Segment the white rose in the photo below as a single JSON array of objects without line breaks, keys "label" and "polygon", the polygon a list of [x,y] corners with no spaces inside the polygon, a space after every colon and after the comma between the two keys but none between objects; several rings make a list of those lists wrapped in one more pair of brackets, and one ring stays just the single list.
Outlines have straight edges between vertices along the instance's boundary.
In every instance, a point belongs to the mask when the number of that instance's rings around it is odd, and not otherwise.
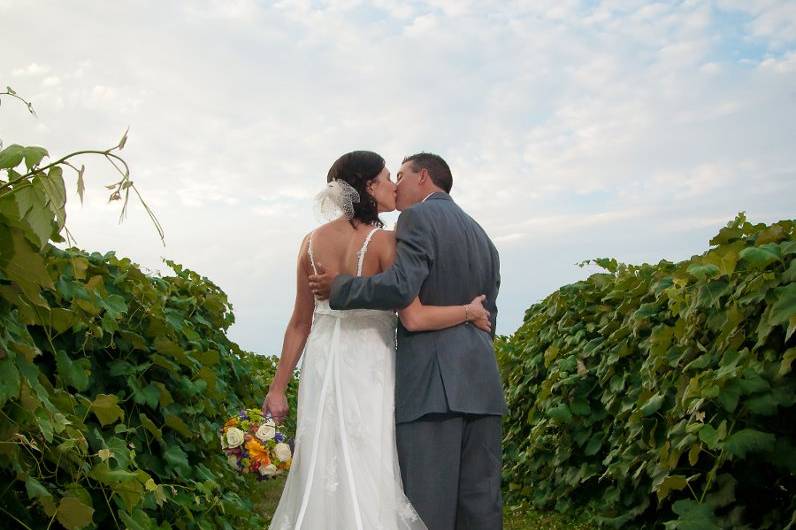
[{"label": "white rose", "polygon": [[227,441],[229,448],[235,448],[241,445],[244,441],[244,437],[245,433],[241,430],[235,427],[231,427],[226,433]]},{"label": "white rose", "polygon": [[228,463],[232,468],[237,469],[238,465],[238,460],[236,456],[234,455],[228,455]]},{"label": "white rose", "polygon": [[260,426],[255,435],[259,439],[264,442],[274,438],[276,433],[275,426],[266,422]]},{"label": "white rose", "polygon": [[277,472],[277,468],[274,464],[270,464],[266,466],[260,466],[259,471],[263,476],[272,476],[276,474]]},{"label": "white rose", "polygon": [[274,454],[276,458],[280,461],[284,462],[290,459],[292,455],[289,444],[283,443],[277,443],[274,448]]}]

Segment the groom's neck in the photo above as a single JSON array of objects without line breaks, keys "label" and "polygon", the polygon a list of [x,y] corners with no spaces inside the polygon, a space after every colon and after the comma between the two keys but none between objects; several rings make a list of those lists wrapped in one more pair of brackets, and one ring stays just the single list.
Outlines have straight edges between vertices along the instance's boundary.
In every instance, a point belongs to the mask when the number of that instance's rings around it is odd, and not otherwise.
[{"label": "groom's neck", "polygon": [[430,185],[423,188],[419,194],[419,201],[417,202],[422,202],[426,199],[431,195],[438,192],[443,192],[445,191],[435,185]]}]

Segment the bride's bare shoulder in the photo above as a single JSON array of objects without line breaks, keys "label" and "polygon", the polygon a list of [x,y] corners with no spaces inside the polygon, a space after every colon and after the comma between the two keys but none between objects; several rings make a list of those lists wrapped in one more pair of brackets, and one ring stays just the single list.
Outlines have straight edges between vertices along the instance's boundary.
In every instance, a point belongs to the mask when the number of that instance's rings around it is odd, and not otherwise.
[{"label": "bride's bare shoulder", "polygon": [[386,229],[382,229],[374,232],[373,240],[382,244],[395,244],[395,231]]},{"label": "bride's bare shoulder", "polygon": [[375,232],[372,239],[371,244],[379,255],[383,257],[389,257],[394,254],[396,245],[395,233],[391,230],[380,230]]}]

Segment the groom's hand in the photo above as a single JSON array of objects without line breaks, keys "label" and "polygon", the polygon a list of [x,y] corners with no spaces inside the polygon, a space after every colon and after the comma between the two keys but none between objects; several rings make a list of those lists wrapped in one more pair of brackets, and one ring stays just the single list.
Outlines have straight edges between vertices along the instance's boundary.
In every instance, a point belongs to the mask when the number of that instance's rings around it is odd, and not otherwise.
[{"label": "groom's hand", "polygon": [[331,286],[332,282],[336,276],[326,271],[325,267],[320,262],[317,266],[317,274],[313,274],[308,277],[310,289],[315,295],[317,297],[322,300],[327,300],[330,295]]}]

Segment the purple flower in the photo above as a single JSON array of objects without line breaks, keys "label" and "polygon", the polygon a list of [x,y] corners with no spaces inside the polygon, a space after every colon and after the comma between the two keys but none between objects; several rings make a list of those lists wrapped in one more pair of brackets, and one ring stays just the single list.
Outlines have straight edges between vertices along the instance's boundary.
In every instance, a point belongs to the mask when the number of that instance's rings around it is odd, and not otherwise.
[{"label": "purple flower", "polygon": [[281,433],[277,433],[276,432],[275,439],[278,443],[284,442],[285,438],[285,436]]}]

